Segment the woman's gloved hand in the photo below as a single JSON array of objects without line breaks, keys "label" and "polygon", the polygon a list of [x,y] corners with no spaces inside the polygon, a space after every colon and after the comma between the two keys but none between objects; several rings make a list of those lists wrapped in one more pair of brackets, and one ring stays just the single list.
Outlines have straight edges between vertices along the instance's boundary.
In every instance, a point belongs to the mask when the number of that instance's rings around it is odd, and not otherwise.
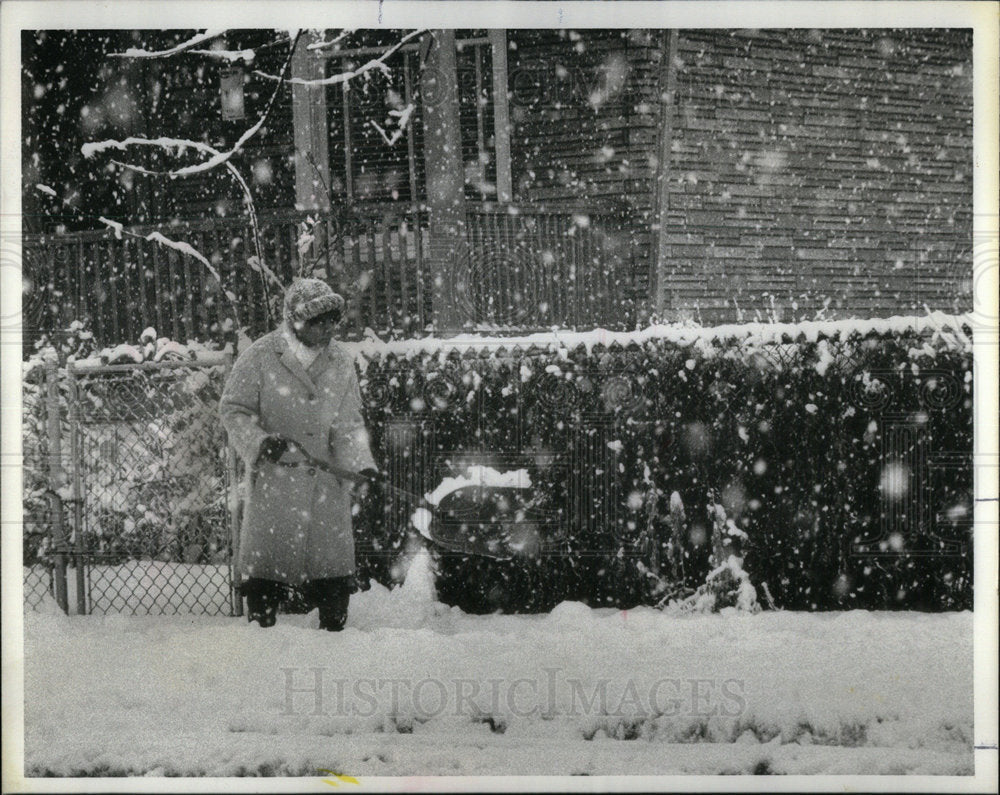
[{"label": "woman's gloved hand", "polygon": [[269,462],[277,462],[288,449],[290,444],[288,439],[277,435],[270,435],[262,442],[256,463]]},{"label": "woman's gloved hand", "polygon": [[355,493],[356,499],[360,502],[367,498],[373,484],[381,482],[384,477],[378,470],[368,467],[357,473],[355,484]]},{"label": "woman's gloved hand", "polygon": [[376,469],[371,467],[369,467],[362,470],[358,473],[361,479],[370,482],[381,482],[384,478],[383,474]]}]

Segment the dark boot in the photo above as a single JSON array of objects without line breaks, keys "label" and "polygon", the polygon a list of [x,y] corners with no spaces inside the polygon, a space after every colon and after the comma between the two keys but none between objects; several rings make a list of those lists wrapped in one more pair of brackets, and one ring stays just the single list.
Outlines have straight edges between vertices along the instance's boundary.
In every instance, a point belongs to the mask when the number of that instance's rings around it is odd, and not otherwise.
[{"label": "dark boot", "polygon": [[353,578],[331,578],[315,580],[305,583],[302,589],[306,596],[319,610],[319,628],[328,631],[340,631],[344,628],[347,617],[350,595],[353,590]]},{"label": "dark boot", "polygon": [[284,594],[284,585],[276,581],[260,578],[250,578],[244,582],[240,588],[240,592],[247,598],[247,618],[250,623],[256,622],[263,628],[275,626],[278,607]]}]

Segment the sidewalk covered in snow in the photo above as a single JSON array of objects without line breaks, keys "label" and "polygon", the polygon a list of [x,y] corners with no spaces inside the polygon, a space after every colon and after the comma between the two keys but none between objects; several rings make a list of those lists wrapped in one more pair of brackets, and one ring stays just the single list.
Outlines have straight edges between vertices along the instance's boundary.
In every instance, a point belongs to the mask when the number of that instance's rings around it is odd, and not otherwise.
[{"label": "sidewalk covered in snow", "polygon": [[434,601],[421,557],[404,586],[390,591],[378,585],[353,597],[349,627],[338,636],[315,632],[316,615],[280,616],[278,627],[264,631],[236,619],[201,617],[67,617],[56,611],[25,614],[25,758],[27,775],[279,775],[322,776],[325,769],[349,776],[580,774],[973,774],[973,618],[971,613],[853,612],[813,614],[786,612],[681,616],[645,608],[625,612],[564,603],[545,616],[472,616]]}]

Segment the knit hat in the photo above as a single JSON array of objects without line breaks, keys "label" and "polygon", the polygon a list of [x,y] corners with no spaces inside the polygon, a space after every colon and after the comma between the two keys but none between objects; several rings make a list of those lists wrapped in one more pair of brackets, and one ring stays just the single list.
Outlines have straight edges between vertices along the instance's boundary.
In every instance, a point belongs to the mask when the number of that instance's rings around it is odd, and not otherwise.
[{"label": "knit hat", "polygon": [[312,278],[296,279],[286,290],[284,301],[284,319],[291,323],[301,323],[317,316],[334,310],[343,311],[345,304],[344,298],[333,291],[328,284],[319,279]]}]

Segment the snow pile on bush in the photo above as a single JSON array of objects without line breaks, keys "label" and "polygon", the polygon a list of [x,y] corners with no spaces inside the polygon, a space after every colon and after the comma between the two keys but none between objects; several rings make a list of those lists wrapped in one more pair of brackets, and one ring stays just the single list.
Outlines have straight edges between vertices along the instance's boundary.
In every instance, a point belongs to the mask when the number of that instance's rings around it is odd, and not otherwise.
[{"label": "snow pile on bush", "polygon": [[[765,346],[795,342],[824,344],[824,340],[835,341],[853,338],[929,335],[971,352],[971,342],[966,331],[976,325],[971,315],[951,315],[940,312],[929,312],[923,316],[913,315],[884,318],[811,321],[792,323],[740,323],[707,327],[691,324],[661,324],[634,331],[622,332],[597,329],[586,331],[556,331],[498,337],[472,334],[387,341],[382,341],[370,330],[364,341],[344,343],[357,356],[362,369],[368,361],[394,356],[444,355],[472,351],[572,351],[582,347],[589,356],[595,348],[624,348],[669,343],[709,350],[714,346],[737,342],[744,345]],[[823,354],[818,364],[821,369],[828,366],[832,359]]]},{"label": "snow pile on bush", "polygon": [[[426,462],[403,487],[422,495],[470,465],[523,469],[539,499],[533,507],[541,540],[504,564],[456,554],[457,542],[439,562],[441,597],[470,611],[545,610],[566,599],[622,606],[682,599],[714,570],[712,594],[730,593],[718,602],[755,609],[749,585],[768,593],[766,603],[794,609],[869,608],[955,609],[972,607],[970,522],[972,499],[972,354],[967,317],[934,315],[883,320],[725,326],[709,329],[659,325],[637,333],[559,332],[510,338],[465,337],[384,342],[370,339],[353,345],[363,370],[362,391],[373,441],[381,456]],[[386,526],[376,504],[362,508],[358,524],[378,540],[365,570],[384,583],[394,555],[407,544],[407,522]],[[739,567],[713,550],[712,505],[726,510],[724,538],[742,535]],[[926,449],[968,453],[969,466],[917,468]],[[919,522],[902,507],[915,494],[932,495],[931,522]],[[431,517],[420,513],[421,534],[434,538]],[[487,530],[482,522],[468,533],[480,542]],[[671,495],[678,495],[685,518],[675,513]],[[900,416],[913,435],[901,437]]]}]

